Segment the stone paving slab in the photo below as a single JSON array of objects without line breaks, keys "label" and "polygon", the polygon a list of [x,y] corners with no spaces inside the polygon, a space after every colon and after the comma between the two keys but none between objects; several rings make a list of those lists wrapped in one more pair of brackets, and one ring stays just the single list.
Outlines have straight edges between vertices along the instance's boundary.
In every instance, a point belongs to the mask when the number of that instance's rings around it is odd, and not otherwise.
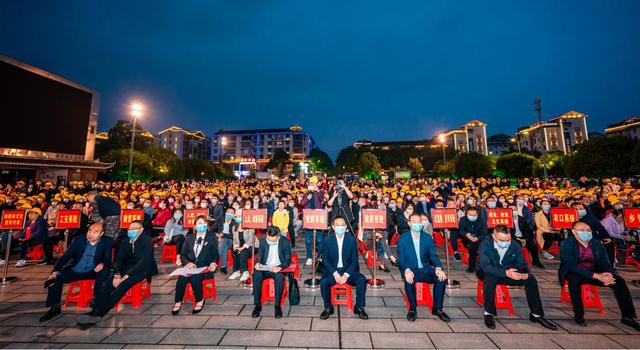
[{"label": "stone paving slab", "polygon": [[455,349],[492,349],[497,347],[485,334],[481,333],[472,334],[472,333],[462,336],[452,333],[428,333],[436,348],[446,349],[444,348]]},{"label": "stone paving slab", "polygon": [[409,336],[401,333],[385,333],[380,332],[376,333],[371,333],[372,342],[374,348],[416,348],[420,349],[429,348],[433,348],[434,346],[427,333],[414,333]]}]

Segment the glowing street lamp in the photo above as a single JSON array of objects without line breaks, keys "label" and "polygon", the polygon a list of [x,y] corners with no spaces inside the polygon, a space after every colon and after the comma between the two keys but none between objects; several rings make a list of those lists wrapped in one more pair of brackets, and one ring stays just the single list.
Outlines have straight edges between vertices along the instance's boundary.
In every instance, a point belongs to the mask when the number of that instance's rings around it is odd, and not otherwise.
[{"label": "glowing street lamp", "polygon": [[127,181],[130,182],[132,175],[132,171],[133,153],[134,149],[135,131],[137,123],[137,119],[143,117],[143,109],[144,109],[142,104],[138,102],[135,102],[130,105],[130,114],[133,119],[133,126],[131,135],[130,156],[129,162],[128,179]]},{"label": "glowing street lamp", "polygon": [[446,137],[444,134],[440,134],[438,137],[440,143],[442,144],[443,158],[444,165],[446,165],[447,161],[446,160],[446,154],[445,149]]}]

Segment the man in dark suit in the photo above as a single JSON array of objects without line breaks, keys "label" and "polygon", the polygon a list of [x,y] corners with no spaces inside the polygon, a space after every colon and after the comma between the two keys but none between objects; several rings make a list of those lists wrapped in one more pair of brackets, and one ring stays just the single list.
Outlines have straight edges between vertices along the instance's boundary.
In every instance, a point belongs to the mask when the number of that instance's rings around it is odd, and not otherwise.
[{"label": "man in dark suit", "polygon": [[604,245],[598,240],[593,238],[591,227],[586,223],[578,221],[574,223],[571,230],[572,235],[562,242],[560,249],[561,261],[558,273],[561,286],[568,280],[569,291],[574,313],[574,320],[578,325],[587,326],[584,316],[584,309],[581,294],[581,288],[583,284],[609,287],[613,290],[622,316],[621,323],[640,331],[640,326],[635,319],[637,317],[630,293],[624,279],[615,273],[611,266]]},{"label": "man in dark suit", "polygon": [[611,238],[609,233],[597,218],[585,208],[584,204],[580,203],[575,203],[571,206],[577,211],[579,221],[587,224],[590,228],[593,238],[600,241],[605,249],[611,266],[613,266],[615,261],[615,243]]},{"label": "man in dark suit", "polygon": [[478,209],[474,206],[470,206],[465,211],[465,215],[459,221],[459,233],[461,236],[463,244],[469,250],[469,264],[467,272],[475,272],[476,264],[478,253],[478,248],[482,239],[486,236],[486,224],[481,222],[482,218],[479,215]]},{"label": "man in dark suit", "polygon": [[495,289],[498,284],[507,285],[519,285],[525,287],[525,292],[530,310],[529,320],[540,324],[544,327],[556,331],[557,326],[544,318],[544,313],[539,293],[537,281],[533,275],[529,272],[527,264],[522,254],[520,246],[511,242],[511,233],[507,227],[500,225],[494,228],[492,235],[482,239],[479,250],[479,261],[477,271],[478,278],[483,281],[484,309],[484,321],[486,326],[491,329],[495,328],[494,316],[497,315],[495,303]]},{"label": "man in dark suit", "polygon": [[113,243],[113,239],[104,235],[104,230],[102,221],[91,225],[87,231],[86,236],[79,236],[74,239],[64,254],[55,264],[53,270],[46,283],[49,284],[46,306],[50,308],[45,315],[40,318],[40,322],[44,322],[61,313],[61,297],[64,284],[80,280],[95,279],[94,288],[94,298],[102,285],[107,278],[111,266],[112,258],[111,258]]},{"label": "man in dark suit", "polygon": [[364,309],[365,304],[366,284],[366,279],[359,271],[358,255],[356,239],[350,234],[346,234],[347,226],[345,218],[337,215],[333,220],[332,228],[335,233],[324,238],[322,255],[325,272],[320,282],[321,292],[324,303],[324,311],[320,314],[320,319],[327,320],[334,311],[331,301],[331,289],[334,284],[348,284],[356,287],[356,303],[353,311],[360,319],[368,319],[368,316]]},{"label": "man in dark suit", "polygon": [[410,216],[410,224],[411,230],[409,234],[403,234],[398,241],[398,259],[407,297],[409,301],[409,310],[407,314],[407,319],[413,323],[416,319],[416,286],[415,282],[424,282],[433,284],[433,301],[432,314],[438,316],[443,322],[450,322],[449,316],[442,311],[445,288],[446,275],[442,269],[441,263],[436,253],[436,248],[433,239],[423,231],[423,226],[420,214],[415,213]]},{"label": "man in dark suit", "polygon": [[81,328],[87,328],[99,322],[106,313],[113,308],[129,289],[145,279],[150,281],[151,277],[158,274],[157,265],[153,255],[153,245],[152,238],[145,232],[141,221],[133,221],[129,226],[127,234],[129,240],[121,248],[114,264],[113,275],[108,278],[99,290],[93,309],[89,314],[79,316],[76,321]]},{"label": "man in dark suit", "polygon": [[514,226],[513,230],[511,230],[512,238],[519,243],[521,247],[524,247],[528,250],[531,257],[532,264],[540,268],[544,268],[544,265],[540,261],[538,250],[537,242],[534,236],[534,232],[532,228],[528,223],[523,216],[519,215],[517,205],[511,204],[508,208],[512,210]]},{"label": "man in dark suit", "polygon": [[[261,303],[262,287],[263,280],[267,278],[274,278],[275,300],[274,308],[275,312],[275,318],[282,318],[281,300],[284,288],[284,273],[280,272],[291,265],[291,246],[289,240],[280,234],[279,228],[275,226],[271,226],[267,231],[267,238],[260,240],[258,253],[259,261],[255,264],[255,268],[253,274],[253,283],[254,309],[252,313],[253,318],[259,317],[262,309]],[[269,268],[268,272],[265,268]]]}]

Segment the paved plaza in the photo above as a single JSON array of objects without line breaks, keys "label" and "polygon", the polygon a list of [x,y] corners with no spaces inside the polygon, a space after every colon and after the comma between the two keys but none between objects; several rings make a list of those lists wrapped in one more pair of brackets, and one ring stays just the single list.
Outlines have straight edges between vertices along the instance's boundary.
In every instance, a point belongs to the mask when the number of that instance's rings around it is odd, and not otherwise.
[{"label": "paved plaza", "polygon": [[[499,310],[496,329],[489,331],[482,322],[483,309],[476,303],[476,276],[468,273],[457,262],[451,276],[461,282],[462,289],[447,291],[444,310],[453,318],[448,325],[435,318],[423,306],[418,309],[419,319],[414,323],[407,322],[402,285],[398,269],[394,267],[391,274],[382,273],[381,277],[386,283],[384,289],[367,291],[366,309],[370,320],[360,320],[342,306],[329,320],[320,320],[319,316],[323,309],[320,291],[302,288],[300,305],[289,307],[288,302],[283,309],[285,317],[278,319],[273,318],[273,306],[264,306],[261,318],[251,318],[252,302],[251,289],[243,288],[239,281],[231,281],[217,274],[217,301],[208,300],[202,312],[194,316],[190,315],[191,303],[184,304],[180,316],[170,316],[176,280],[167,277],[172,268],[172,264],[159,264],[160,274],[152,281],[152,298],[135,310],[128,304],[117,311],[113,310],[94,328],[82,330],[75,327],[75,317],[89,309],[77,309],[74,304],[63,308],[63,313],[45,324],[37,321],[45,313],[44,303],[46,296],[43,284],[52,267],[32,265],[22,268],[9,267],[9,275],[21,277],[19,281],[0,288],[0,344],[8,348],[235,348],[276,347],[299,348],[626,348],[640,347],[640,333],[620,324],[620,314],[611,290],[601,288],[600,293],[606,313],[602,315],[590,309],[586,316],[589,326],[585,328],[573,324],[570,304],[559,302],[560,290],[557,280],[558,260],[546,263],[546,270],[533,269],[539,282],[546,315],[561,327],[558,331],[551,331],[529,321],[524,290],[510,290],[515,312],[513,317],[505,310]],[[640,278],[640,270],[623,265],[618,270],[627,281]],[[640,304],[640,289],[630,285],[636,306]],[[299,240],[297,252],[304,264],[304,243]],[[304,267],[302,279],[309,278],[309,269]],[[366,266],[362,262],[361,271],[367,275]],[[444,251],[440,247],[440,256],[444,263]],[[156,249],[157,260],[161,249]]]}]

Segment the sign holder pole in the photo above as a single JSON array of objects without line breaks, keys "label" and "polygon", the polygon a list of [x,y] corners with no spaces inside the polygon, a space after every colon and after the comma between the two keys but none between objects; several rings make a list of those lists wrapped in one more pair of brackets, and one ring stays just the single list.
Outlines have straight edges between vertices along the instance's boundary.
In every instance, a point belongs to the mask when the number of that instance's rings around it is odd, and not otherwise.
[{"label": "sign holder pole", "polygon": [[312,278],[305,280],[304,283],[307,288],[314,289],[319,288],[319,279],[316,278],[316,229],[314,229],[313,232],[313,248],[312,253],[313,251],[312,260]]},{"label": "sign holder pole", "polygon": [[446,264],[446,268],[447,280],[446,289],[460,289],[460,284],[457,280],[453,280],[450,275],[450,266],[449,245],[450,243],[449,230],[444,228],[442,232],[445,239],[445,246]]},{"label": "sign holder pole", "polygon": [[7,244],[6,248],[5,263],[3,269],[3,275],[1,283],[0,281],[0,286],[4,286],[13,282],[17,280],[19,278],[16,276],[7,276],[10,257],[12,238],[13,240],[13,230],[11,230],[8,234]]},{"label": "sign holder pole", "polygon": [[373,289],[379,289],[384,287],[384,281],[376,278],[376,273],[377,267],[375,266],[376,262],[378,259],[376,242],[377,242],[375,229],[371,231],[373,231],[372,237],[373,241],[373,259],[372,276],[373,278],[368,280],[369,287]]}]

